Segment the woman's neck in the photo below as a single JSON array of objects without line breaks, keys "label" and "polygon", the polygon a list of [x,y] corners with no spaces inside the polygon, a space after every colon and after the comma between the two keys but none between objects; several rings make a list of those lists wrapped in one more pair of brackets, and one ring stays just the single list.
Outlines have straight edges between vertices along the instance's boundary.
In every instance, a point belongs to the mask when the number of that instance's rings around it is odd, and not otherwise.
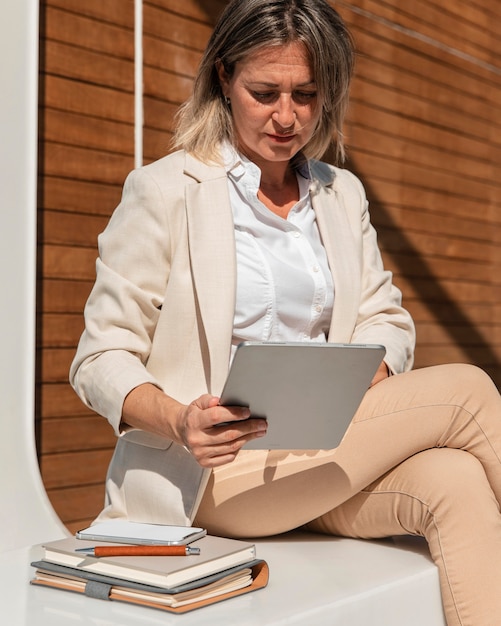
[{"label": "woman's neck", "polygon": [[288,166],[285,172],[278,176],[278,172],[262,171],[258,197],[263,204],[270,210],[286,220],[290,210],[299,201],[299,189],[296,175],[292,168]]}]

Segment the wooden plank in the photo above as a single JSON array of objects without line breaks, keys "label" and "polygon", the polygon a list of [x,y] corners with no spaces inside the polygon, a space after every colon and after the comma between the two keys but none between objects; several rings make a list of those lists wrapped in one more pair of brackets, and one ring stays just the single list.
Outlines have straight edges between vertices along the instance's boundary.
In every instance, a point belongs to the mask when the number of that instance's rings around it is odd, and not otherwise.
[{"label": "wooden plank", "polygon": [[95,19],[96,18],[70,12],[57,7],[47,6],[44,15],[44,27],[45,39],[69,44],[77,48],[93,50],[107,56],[124,58],[130,60],[134,60],[134,31],[132,22],[125,27]]},{"label": "wooden plank", "polygon": [[[467,352],[464,347],[455,345],[447,346],[428,346],[424,347],[418,347],[416,351],[416,359],[420,367],[425,367],[436,364],[453,363],[467,363],[479,365],[485,367],[493,365],[496,366],[492,356],[490,346],[480,347],[470,347]],[[497,358],[501,358],[501,352],[498,352]]]},{"label": "wooden plank", "polygon": [[385,246],[383,251],[385,268],[391,271],[398,276],[403,274],[409,278],[418,277],[428,280],[454,279],[463,281],[485,283],[493,287],[491,279],[491,267],[489,263],[481,264],[474,262],[465,263],[464,260],[450,259],[439,256],[432,258],[422,255],[420,251],[412,251],[406,238],[403,251],[399,253]]},{"label": "wooden plank", "polygon": [[122,184],[109,184],[96,181],[83,181],[46,175],[42,178],[38,187],[41,206],[46,210],[56,210],[60,212],[64,212],[104,216],[107,220],[114,209],[118,204],[121,196]]},{"label": "wooden plank", "polygon": [[104,2],[101,0],[86,0],[83,2],[80,0],[47,0],[43,3],[52,7],[57,7],[80,15],[84,15],[113,25],[120,25],[124,27],[133,28],[134,22],[134,0],[107,0]]},{"label": "wooden plank", "polygon": [[99,53],[83,49],[78,49],[71,45],[47,40],[44,48],[45,62],[45,73],[71,79],[75,81],[82,81],[104,87],[111,88],[128,93],[132,93],[134,89],[134,64],[132,60],[106,56]]},{"label": "wooden plank", "polygon": [[462,177],[457,177],[453,173],[443,172],[438,172],[430,168],[413,163],[402,163],[397,159],[390,158],[383,154],[375,154],[353,146],[350,152],[350,162],[354,163],[357,172],[363,173],[364,179],[371,177],[395,182],[403,186],[411,185],[416,189],[432,190],[447,194],[451,201],[457,200],[461,202],[463,198],[473,201],[489,201],[490,189],[484,183],[471,178],[466,180]]},{"label": "wooden plank", "polygon": [[45,244],[55,244],[90,247],[97,251],[97,237],[105,228],[109,220],[108,216],[83,215],[76,213],[70,213],[58,211],[45,210],[43,214],[43,240]]},{"label": "wooden plank", "polygon": [[72,348],[46,348],[39,354],[40,368],[37,377],[38,382],[51,383],[67,383],[70,366],[76,351]]},{"label": "wooden plank", "polygon": [[495,306],[490,303],[469,303],[467,307],[462,307],[453,301],[444,300],[437,302],[428,302],[422,299],[414,298],[410,294],[404,298],[404,305],[409,311],[417,324],[430,323],[438,320],[438,322],[442,327],[464,321],[464,319],[468,320],[471,326],[475,328],[489,328],[501,317],[496,317]]},{"label": "wooden plank", "polygon": [[126,176],[134,166],[133,157],[115,154],[107,152],[50,142],[45,143],[44,173],[50,176],[57,176],[80,180],[97,182],[117,185],[122,184]]},{"label": "wooden plank", "polygon": [[82,314],[84,306],[94,282],[95,274],[92,279],[82,280],[51,278],[44,277],[41,285],[39,303],[39,313],[63,313],[71,312],[77,314]]},{"label": "wooden plank", "polygon": [[[49,498],[54,508],[64,523],[83,520],[94,519],[104,506],[104,497],[105,493],[104,486],[104,478],[97,483],[81,486],[47,490]],[[89,524],[83,523],[78,527],[83,528]]]},{"label": "wooden plank", "polygon": [[44,483],[47,489],[59,488],[72,486],[94,484],[100,483],[104,484],[104,479],[113,450],[108,450],[94,450],[43,455],[41,459],[41,471]]},{"label": "wooden plank", "polygon": [[86,115],[45,108],[43,118],[45,142],[54,142],[89,148],[132,157],[134,153],[134,126],[128,123],[118,122],[92,117]]},{"label": "wooden plank", "polygon": [[458,280],[449,280],[445,279],[438,281],[431,281],[427,278],[399,276],[399,286],[405,294],[406,298],[412,298],[419,299],[433,303],[434,306],[436,302],[447,301],[453,303],[461,310],[467,310],[463,307],[473,304],[483,304],[492,306],[498,298],[497,294],[493,292],[492,286],[488,284],[481,284],[469,283]]},{"label": "wooden plank", "polygon": [[407,29],[410,35],[415,32],[417,36],[427,37],[431,40],[437,42],[437,47],[443,47],[447,46],[466,54],[472,55],[487,62],[491,57],[491,49],[496,55],[501,53],[500,41],[493,42],[493,48],[489,49],[488,45],[491,40],[489,36],[489,21],[486,15],[473,11],[467,12],[463,6],[459,11],[457,5],[457,0],[453,3],[445,1],[438,4],[423,1],[418,4],[408,0],[403,3],[392,0],[384,4],[376,0],[366,0],[363,4],[365,9],[377,16],[376,21],[381,18],[395,24],[395,29]]},{"label": "wooden plank", "polygon": [[115,446],[116,438],[106,419],[100,416],[65,418],[48,419],[43,420],[42,427],[41,450],[42,454],[58,454],[73,451],[79,451],[104,449],[108,451]]},{"label": "wooden plank", "polygon": [[485,142],[489,145],[493,138],[492,129],[498,125],[494,119],[486,118],[468,118],[468,112],[445,106],[438,106],[434,100],[426,100],[417,98],[411,94],[401,92],[380,83],[370,82],[370,76],[361,76],[359,80],[354,82],[351,92],[353,102],[371,102],[372,106],[396,115],[401,118],[404,111],[405,119],[418,120],[427,125],[435,125],[440,128],[467,134]]},{"label": "wooden plank", "polygon": [[66,523],[66,527],[70,533],[70,534],[74,535],[79,531],[90,526],[95,519],[96,516],[90,518],[86,518],[79,520],[71,520]]},{"label": "wooden plank", "polygon": [[166,101],[176,105],[183,103],[191,94],[192,90],[192,80],[183,76],[177,75],[171,72],[151,67],[144,67],[144,93],[146,97],[151,97]]},{"label": "wooden plank", "polygon": [[201,57],[201,52],[182,47],[178,44],[145,35],[143,39],[143,52],[145,65],[170,72],[193,79],[196,73]]},{"label": "wooden plank", "polygon": [[145,0],[144,6],[147,11],[150,6],[165,10],[195,20],[214,24],[227,2],[227,0]]},{"label": "wooden plank", "polygon": [[402,140],[420,145],[424,144],[441,150],[444,154],[444,161],[448,154],[457,154],[463,157],[481,161],[492,162],[501,159],[501,145],[483,141],[476,137],[465,133],[459,134],[451,129],[431,124],[432,120],[420,120],[404,115],[405,112],[386,111],[374,106],[369,102],[352,100],[347,119],[346,139],[348,144],[352,143],[351,132],[352,126],[357,124],[361,127],[370,127],[372,130],[391,137],[398,137]]},{"label": "wooden plank", "polygon": [[423,233],[407,230],[404,239],[399,231],[388,231],[385,236],[385,250],[390,251],[405,252],[410,247],[420,251],[421,256],[428,258],[436,258],[437,265],[444,259],[454,259],[474,263],[481,271],[481,266],[490,262],[492,255],[491,248],[494,244],[488,241],[472,241],[465,238],[456,238],[449,236],[436,236],[428,231]]},{"label": "wooden plank", "polygon": [[[490,198],[469,198],[457,195],[440,188],[430,189],[420,181],[416,185],[408,184],[403,185],[398,179],[389,180],[363,174],[362,178],[371,207],[388,207],[390,211],[392,206],[406,208],[409,212],[414,211],[422,215],[422,224],[427,225],[430,214],[449,216],[453,215],[460,219],[471,220],[473,217],[478,220],[484,221],[492,227],[493,207]],[[347,164],[360,175],[359,169],[351,157]],[[375,217],[378,209],[373,212]],[[486,193],[491,191],[486,189]]]},{"label": "wooden plank", "polygon": [[[469,59],[450,50],[446,46],[437,50],[426,38],[416,37],[410,37],[405,30],[392,28],[383,20],[372,19],[355,8],[353,11],[347,10],[342,12],[343,16],[355,39],[358,48],[363,55],[378,57],[380,50],[384,50],[388,44],[397,49],[404,55],[409,52],[416,57],[416,62],[406,64],[413,71],[419,71],[418,57],[422,57],[424,63],[426,59],[435,59],[440,63],[449,67],[452,73],[455,68],[461,68],[471,76],[476,75],[476,80],[493,80],[492,73],[492,68],[476,62],[474,57]],[[374,41],[374,48],[365,50],[361,42],[366,35]],[[398,64],[403,62],[394,54],[393,63]]]},{"label": "wooden plank", "polygon": [[[440,324],[430,322],[419,324],[417,331],[420,346],[431,345],[451,345],[452,343],[450,331],[450,327],[446,328]],[[495,327],[491,326],[475,326],[477,333],[471,333],[471,325],[454,325],[454,336],[460,338],[462,346],[480,345],[478,334],[485,344],[493,346],[492,340],[492,336],[495,331]]]},{"label": "wooden plank", "polygon": [[95,265],[97,254],[97,250],[93,247],[89,248],[68,246],[57,246],[49,244],[44,246],[43,265],[43,278],[54,278],[72,280],[94,280],[95,276]]},{"label": "wooden plank", "polygon": [[444,235],[448,237],[464,238],[480,242],[489,242],[494,243],[495,239],[491,223],[486,219],[479,219],[474,215],[470,215],[468,219],[457,217],[456,213],[452,208],[447,211],[445,206],[443,210],[440,205],[430,210],[423,208],[390,203],[391,202],[381,203],[378,197],[371,202],[371,211],[373,222],[378,224],[378,228],[384,227],[403,232],[407,230],[425,232],[431,231],[435,235]]},{"label": "wooden plank", "polygon": [[[454,70],[440,62],[440,58],[424,59],[411,57],[408,64],[394,63],[394,55],[405,56],[405,51],[397,50],[388,44],[387,49],[388,59],[363,56],[356,66],[356,79],[364,78],[369,81],[381,84],[400,92],[411,94],[419,101],[429,101],[456,109],[469,111],[472,105],[478,112],[478,117],[483,117],[497,105],[495,99],[499,92],[499,87],[495,83],[491,85],[492,80],[478,80],[476,76],[470,76],[463,68]],[[373,44],[373,40],[368,34],[366,43],[368,47]],[[432,73],[431,77],[426,74],[426,69]]]},{"label": "wooden plank", "polygon": [[63,418],[71,417],[86,418],[90,417],[94,418],[96,414],[85,406],[67,381],[59,383],[47,383],[40,385],[38,394],[40,414],[45,423],[52,418]]},{"label": "wooden plank", "polygon": [[203,51],[211,34],[212,30],[211,25],[202,23],[196,21],[150,4],[145,4],[143,12],[143,32],[148,35],[156,37],[163,40],[178,44],[189,49]]},{"label": "wooden plank", "polygon": [[499,166],[495,161],[487,160],[482,161],[468,156],[464,156],[454,151],[445,153],[441,146],[412,142],[406,139],[384,133],[372,125],[372,120],[365,120],[361,125],[352,124],[350,128],[349,140],[351,146],[363,146],[368,150],[376,151],[385,154],[390,158],[397,159],[402,163],[412,163],[433,169],[437,172],[444,172],[458,177],[473,178],[490,186],[495,179],[494,173]]},{"label": "wooden plank", "polygon": [[172,147],[173,135],[167,132],[162,132],[145,128],[144,131],[144,149],[143,147],[144,154],[143,156],[145,164],[161,158],[170,152]]},{"label": "wooden plank", "polygon": [[76,113],[81,113],[89,116],[134,124],[134,94],[121,92],[108,86],[86,83],[73,80],[66,77],[45,75],[43,79],[44,99],[45,107]]},{"label": "wooden plank", "polygon": [[178,109],[178,106],[168,102],[166,100],[145,96],[144,101],[144,123],[145,131],[156,131],[172,133],[174,130],[174,117]]},{"label": "wooden plank", "polygon": [[43,315],[41,323],[41,329],[37,337],[38,348],[56,348],[60,347],[67,348],[75,348],[82,333],[84,325],[83,315],[71,313],[48,313]]}]

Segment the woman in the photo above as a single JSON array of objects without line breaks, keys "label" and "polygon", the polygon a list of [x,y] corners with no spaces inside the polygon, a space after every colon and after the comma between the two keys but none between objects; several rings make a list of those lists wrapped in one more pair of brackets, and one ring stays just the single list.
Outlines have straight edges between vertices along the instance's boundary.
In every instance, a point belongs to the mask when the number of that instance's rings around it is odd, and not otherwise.
[{"label": "woman", "polygon": [[[414,325],[400,303],[401,295],[383,268],[361,183],[345,170],[316,161],[330,146],[341,162],[343,154],[342,126],[353,62],[351,38],[338,14],[323,0],[235,0],[228,5],[213,33],[196,78],[193,96],[181,111],[176,140],[181,150],[129,175],[121,201],[99,242],[96,283],[85,308],[86,327],[71,369],[71,380],[81,399],[111,422],[119,438],[107,479],[107,504],[99,519],[121,517],[141,521],[203,525],[211,532],[235,537],[271,535],[302,526],[313,531],[357,537],[378,537],[408,533],[426,536],[438,567],[448,624],[481,625],[500,614],[501,562],[501,398],[489,378],[477,368],[460,364],[411,371]],[[236,344],[251,339],[385,344],[386,355],[341,445],[334,451],[242,451],[245,442],[264,435],[265,422],[249,418],[246,408],[219,406],[218,400]]]}]

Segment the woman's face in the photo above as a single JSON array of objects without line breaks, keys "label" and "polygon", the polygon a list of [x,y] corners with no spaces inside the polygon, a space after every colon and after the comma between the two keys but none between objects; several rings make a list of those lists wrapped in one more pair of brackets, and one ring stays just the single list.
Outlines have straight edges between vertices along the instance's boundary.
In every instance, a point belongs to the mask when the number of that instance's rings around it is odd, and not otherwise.
[{"label": "woman's face", "polygon": [[261,167],[270,163],[286,163],[308,143],[318,123],[321,111],[318,101],[316,85],[305,47],[302,43],[296,42],[287,45],[267,47],[259,50],[237,64],[233,76],[229,77],[221,66],[218,70],[223,94],[230,99],[232,115],[239,149],[249,158]]}]

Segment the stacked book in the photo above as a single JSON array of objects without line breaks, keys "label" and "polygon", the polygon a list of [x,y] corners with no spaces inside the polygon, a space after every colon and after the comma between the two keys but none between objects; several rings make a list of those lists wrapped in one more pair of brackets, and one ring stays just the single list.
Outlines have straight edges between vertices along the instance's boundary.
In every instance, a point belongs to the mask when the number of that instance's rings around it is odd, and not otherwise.
[{"label": "stacked book", "polygon": [[254,544],[243,541],[207,535],[203,529],[130,523],[125,521],[112,521],[93,526],[80,532],[76,536],[46,543],[42,560],[31,563],[36,569],[32,584],[80,593],[95,598],[126,602],[181,613],[265,587],[268,581],[268,567],[265,561],[257,559]]}]

